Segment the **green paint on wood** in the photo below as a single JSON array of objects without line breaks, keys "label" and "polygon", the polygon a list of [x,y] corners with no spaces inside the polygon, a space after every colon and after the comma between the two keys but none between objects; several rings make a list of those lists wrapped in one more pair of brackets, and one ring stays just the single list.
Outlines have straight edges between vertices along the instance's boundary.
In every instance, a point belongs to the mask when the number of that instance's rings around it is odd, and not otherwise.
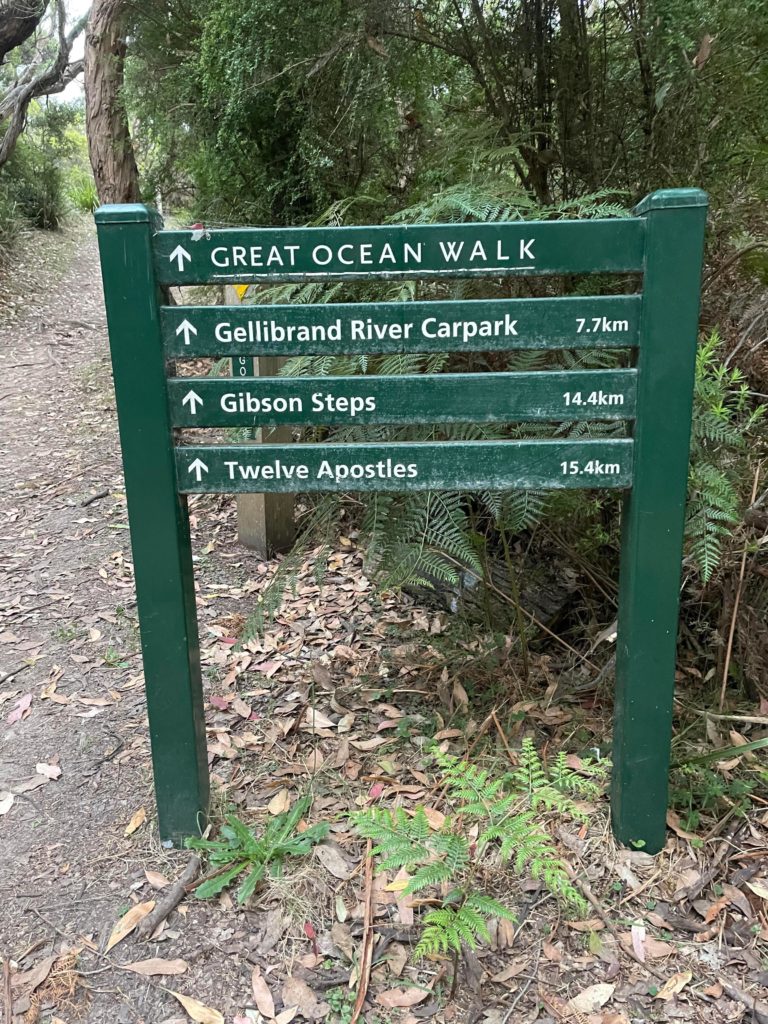
[{"label": "green paint on wood", "polygon": [[[612,792],[613,830],[619,839],[655,853],[664,843],[677,620],[703,232],[706,213],[705,193],[690,189],[660,191],[644,199],[631,219],[613,221],[161,232],[144,206],[104,206],[97,217],[131,528],[161,835],[172,839],[197,830],[207,807],[208,785],[191,552],[184,492],[294,492],[336,490],[630,488],[623,515]],[[163,307],[158,283],[583,273],[644,272],[643,296],[316,306]],[[246,425],[287,423],[402,423],[530,419],[633,418],[633,438],[578,440],[173,447],[173,425]],[[636,371],[254,380],[247,360],[257,355],[505,350],[637,347]],[[245,379],[165,379],[166,359],[226,355],[247,371]],[[278,399],[300,401],[301,408],[281,413]]]},{"label": "green paint on wood", "polygon": [[102,209],[96,214],[129,515],[160,833],[162,839],[179,841],[203,828],[208,806],[208,774],[193,574],[186,500],[176,492],[171,426],[166,401],[165,365],[160,340],[159,309],[160,298],[151,257],[152,224],[147,208],[127,205]]},{"label": "green paint on wood", "polygon": [[304,228],[260,228],[199,231],[165,231],[154,235],[156,273],[163,284],[182,283],[273,281],[307,278],[316,279],[520,275],[640,271],[643,257],[643,221],[637,218],[609,220],[527,222]]},{"label": "green paint on wood", "polygon": [[626,488],[631,483],[632,441],[628,439],[568,441],[472,442],[426,442],[390,444],[341,444],[273,446],[187,446],[175,449],[179,490],[186,492],[238,493],[296,491],[383,491],[459,489]]},{"label": "green paint on wood", "polygon": [[451,422],[504,422],[534,420],[572,421],[632,419],[635,407],[635,370],[628,369],[611,371],[568,371],[524,373],[412,375],[384,377],[368,376],[294,378],[244,378],[239,380],[207,378],[175,378],[167,382],[173,425],[197,427],[226,426],[274,426],[284,424],[405,424]]},{"label": "green paint on wood", "polygon": [[165,351],[170,358],[208,356],[418,352],[483,351],[541,348],[549,349],[634,347],[639,341],[640,295],[559,298],[388,303],[304,305],[165,307],[160,311]]},{"label": "green paint on wood", "polygon": [[664,845],[676,654],[681,566],[704,229],[706,217],[706,195],[696,190],[654,192],[640,207],[648,222],[642,318],[643,342],[638,355],[638,403],[635,430],[635,467],[632,493],[625,502],[622,528],[612,789],[613,828],[618,839],[627,844],[641,843],[647,852],[655,853]]}]

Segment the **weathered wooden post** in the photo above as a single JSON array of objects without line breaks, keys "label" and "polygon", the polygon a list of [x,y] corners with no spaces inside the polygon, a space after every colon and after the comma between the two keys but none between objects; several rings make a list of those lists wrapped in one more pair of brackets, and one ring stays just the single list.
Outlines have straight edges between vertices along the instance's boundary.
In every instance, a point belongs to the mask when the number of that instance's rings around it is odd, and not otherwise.
[{"label": "weathered wooden post", "polygon": [[[289,493],[250,493],[237,495],[237,529],[239,542],[254,550],[265,559],[289,549],[295,540],[296,530],[294,516],[294,495]],[[232,376],[237,378],[266,377],[277,376],[286,359],[269,356],[234,356],[232,360]],[[254,428],[253,443],[291,444],[292,432],[290,425],[268,428]],[[236,287],[228,285],[225,289],[225,301],[229,304],[236,305],[241,303],[245,293]]]}]

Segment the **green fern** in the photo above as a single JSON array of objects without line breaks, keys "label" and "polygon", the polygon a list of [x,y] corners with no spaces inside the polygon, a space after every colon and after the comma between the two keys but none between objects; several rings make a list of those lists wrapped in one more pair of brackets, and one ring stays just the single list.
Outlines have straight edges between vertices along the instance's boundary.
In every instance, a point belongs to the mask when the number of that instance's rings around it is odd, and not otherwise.
[{"label": "green fern", "polygon": [[489,918],[514,918],[514,912],[478,888],[480,872],[493,866],[506,866],[517,874],[526,873],[541,881],[552,894],[575,911],[584,912],[587,906],[572,881],[542,820],[542,811],[582,818],[573,797],[597,795],[606,767],[584,763],[577,772],[568,766],[565,754],[558,755],[550,771],[545,768],[530,738],[522,743],[518,767],[502,776],[434,748],[433,753],[445,799],[451,809],[439,829],[432,829],[422,807],[409,814],[403,808],[387,809],[375,807],[351,815],[359,834],[373,842],[372,855],[379,860],[378,870],[405,870],[411,875],[402,896],[431,890],[441,906],[426,912],[421,921],[422,933],[414,954],[418,957],[458,952],[464,943],[474,948],[479,941],[487,940]]},{"label": "green fern", "polygon": [[705,583],[710,581],[721,562],[723,545],[732,536],[735,525],[739,522],[747,497],[743,490],[745,478],[749,476],[745,466],[751,455],[748,443],[765,414],[767,406],[754,404],[743,374],[738,368],[730,369],[719,358],[721,344],[719,334],[714,330],[700,346],[697,354],[689,481],[685,536],[689,556]]}]

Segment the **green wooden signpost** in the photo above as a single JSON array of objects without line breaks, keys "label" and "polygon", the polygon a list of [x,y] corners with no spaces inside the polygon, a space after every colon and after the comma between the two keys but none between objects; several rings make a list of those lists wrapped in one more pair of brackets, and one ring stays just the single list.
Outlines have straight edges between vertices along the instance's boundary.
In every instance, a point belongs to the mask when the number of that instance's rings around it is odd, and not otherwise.
[{"label": "green wooden signpost", "polygon": [[[682,549],[706,198],[699,190],[661,190],[649,196],[626,219],[608,220],[325,228],[165,231],[154,212],[141,205],[105,206],[96,212],[126,485],[161,837],[174,842],[199,831],[205,822],[209,793],[199,649],[186,494],[204,492],[259,493],[355,490],[614,488],[623,492],[612,790],[613,829],[618,839],[656,853],[664,843]],[[165,302],[165,287],[182,284],[414,277],[629,273],[643,275],[640,294],[480,301],[218,307],[172,306]],[[618,348],[633,351],[632,369],[609,370],[299,378],[257,377],[237,373],[253,357],[305,354]],[[260,445],[182,445],[175,431],[184,428],[535,421],[623,420],[627,422],[627,437],[558,440]],[[176,361],[204,356],[232,358],[232,378],[175,377]]]}]

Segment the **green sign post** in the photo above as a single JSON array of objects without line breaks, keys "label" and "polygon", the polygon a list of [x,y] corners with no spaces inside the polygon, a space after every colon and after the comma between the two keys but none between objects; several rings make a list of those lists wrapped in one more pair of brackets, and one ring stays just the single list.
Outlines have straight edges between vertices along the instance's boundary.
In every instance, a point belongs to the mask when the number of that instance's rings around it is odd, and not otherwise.
[{"label": "green sign post", "polygon": [[[621,554],[612,789],[613,829],[618,839],[656,853],[664,843],[681,563],[706,196],[698,190],[663,190],[648,196],[627,219],[607,220],[327,228],[165,231],[153,211],[140,205],[106,206],[96,212],[126,482],[161,837],[174,842],[201,829],[208,808],[208,777],[196,613],[186,494],[354,490],[614,488],[624,491]],[[409,277],[587,274],[642,273],[641,294],[477,301],[222,307],[170,306],[164,299],[167,285],[185,284]],[[614,370],[299,378],[256,377],[198,378],[173,376],[176,360],[227,356],[235,367],[266,355],[631,348],[633,368]],[[177,443],[175,428],[190,427],[536,421],[623,420],[629,436],[616,438],[503,441],[289,445],[186,445]]]}]

